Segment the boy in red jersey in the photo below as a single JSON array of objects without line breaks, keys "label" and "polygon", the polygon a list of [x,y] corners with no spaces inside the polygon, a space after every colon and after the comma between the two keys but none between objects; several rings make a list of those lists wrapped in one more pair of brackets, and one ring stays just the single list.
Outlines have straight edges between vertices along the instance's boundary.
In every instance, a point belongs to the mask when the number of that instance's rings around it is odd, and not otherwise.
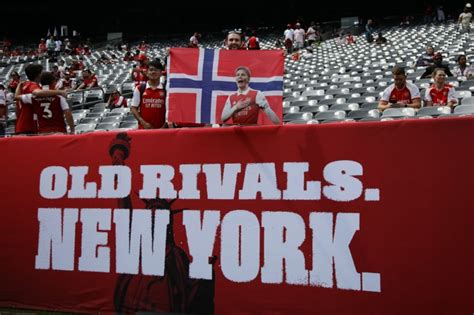
[{"label": "boy in red jersey", "polygon": [[[75,129],[72,115],[65,97],[61,96],[36,97],[32,94],[21,95],[21,101],[25,104],[32,104],[33,108],[38,120],[38,133],[42,134],[59,133],[65,133],[67,132],[64,120],[66,120],[70,128],[71,133],[74,133]],[[53,73],[49,72],[42,72],[40,81],[43,91],[52,91],[56,90],[56,86],[57,80]]]},{"label": "boy in red jersey", "polygon": [[154,60],[149,63],[147,73],[148,80],[146,84],[140,84],[135,88],[131,104],[131,111],[139,124],[139,129],[156,129],[166,127],[166,119],[165,121],[166,111],[165,105],[166,93],[163,84],[160,83],[160,79],[163,69],[162,65],[158,60]]},{"label": "boy in red jersey", "polygon": [[28,81],[20,83],[17,88],[15,96],[18,101],[16,105],[16,114],[17,120],[15,128],[15,134],[35,134],[37,131],[37,123],[33,108],[31,105],[25,104],[20,100],[20,95],[27,94],[32,94],[37,97],[47,97],[61,95],[67,97],[67,91],[47,90],[42,90],[39,84],[41,75],[43,68],[40,64],[30,64],[25,69],[25,71]]}]

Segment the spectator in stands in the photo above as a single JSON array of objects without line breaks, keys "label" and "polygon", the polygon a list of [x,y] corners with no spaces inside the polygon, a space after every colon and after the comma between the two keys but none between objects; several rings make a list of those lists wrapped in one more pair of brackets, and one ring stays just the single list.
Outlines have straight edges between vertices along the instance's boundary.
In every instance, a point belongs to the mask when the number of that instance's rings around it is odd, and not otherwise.
[{"label": "spectator in stands", "polygon": [[41,75],[43,68],[40,64],[29,64],[25,69],[25,71],[28,81],[20,83],[17,88],[15,95],[15,99],[20,101],[16,105],[16,114],[17,120],[15,128],[15,134],[35,134],[37,131],[37,125],[34,116],[34,111],[32,106],[26,105],[21,101],[21,95],[26,94],[32,94],[36,97],[51,97],[60,95],[67,98],[67,91],[49,90],[43,90],[39,84]]},{"label": "spectator in stands", "polygon": [[95,75],[96,74],[93,74],[91,70],[87,69],[82,71],[82,75],[83,81],[76,89],[76,90],[89,89],[96,87],[98,87],[98,81]]},{"label": "spectator in stands", "polygon": [[84,45],[83,52],[84,55],[86,56],[90,56],[91,54],[91,50],[89,45]]},{"label": "spectator in stands", "polygon": [[60,77],[62,77],[65,70],[66,70],[65,68],[65,64],[64,60],[59,60],[58,63],[58,70],[60,74]]},{"label": "spectator in stands", "polygon": [[142,41],[138,47],[139,50],[143,52],[146,52],[148,50],[149,46],[145,41]]},{"label": "spectator in stands", "polygon": [[446,21],[446,16],[442,5],[438,5],[436,9],[436,18],[438,23],[445,23]]},{"label": "spectator in stands", "polygon": [[317,37],[316,29],[315,24],[315,22],[311,22],[311,23],[306,32],[306,37],[309,46],[312,46],[315,41],[316,41]]},{"label": "spectator in stands", "polygon": [[240,32],[234,31],[230,31],[227,36],[225,41],[225,45],[228,50],[235,50],[242,49],[242,36]]},{"label": "spectator in stands", "polygon": [[455,95],[455,89],[453,86],[446,83],[446,74],[442,68],[436,68],[433,73],[434,84],[430,88],[426,90],[425,99],[425,106],[445,106],[454,107],[458,101]]},{"label": "spectator in stands", "polygon": [[10,75],[10,80],[8,84],[8,90],[9,92],[14,94],[20,82],[20,76],[17,71],[12,71]]},{"label": "spectator in stands", "polygon": [[354,36],[349,32],[348,34],[347,32],[346,40],[346,44],[355,44],[356,42]]},{"label": "spectator in stands", "polygon": [[160,83],[160,78],[163,70],[163,66],[158,60],[154,60],[149,63],[147,74],[148,80],[147,84],[143,83],[136,87],[134,91],[131,106],[131,111],[139,124],[139,129],[157,129],[166,127],[165,115],[166,111],[165,105],[166,93],[163,84]]},{"label": "spectator in stands", "polygon": [[65,54],[69,55],[71,54],[73,50],[72,45],[69,39],[67,37],[64,41],[64,50]]},{"label": "spectator in stands", "polygon": [[63,73],[63,77],[59,79],[56,85],[56,89],[59,90],[67,90],[74,89],[75,87],[75,83],[73,79],[71,78],[71,74],[69,70],[69,68],[67,68]]},{"label": "spectator in stands", "polygon": [[287,28],[284,32],[284,42],[286,49],[287,53],[290,54],[293,52],[294,31],[291,24],[289,24],[288,23]]},{"label": "spectator in stands", "polygon": [[7,101],[5,87],[3,84],[0,84],[0,136],[4,136],[6,127],[7,125],[7,104],[6,106]]},{"label": "spectator in stands", "polygon": [[305,33],[304,29],[302,28],[301,27],[300,23],[296,23],[296,28],[294,31],[294,50],[298,51],[304,47]]},{"label": "spectator in stands", "polygon": [[134,60],[133,56],[132,56],[130,51],[127,51],[124,56],[123,61],[132,61]]},{"label": "spectator in stands", "polygon": [[366,24],[365,27],[365,35],[367,42],[372,43],[374,39],[373,36],[374,31],[373,24],[373,20],[371,19],[369,19]]},{"label": "spectator in stands", "polygon": [[132,71],[132,80],[135,82],[146,82],[148,79],[146,75],[148,68],[147,62],[147,58],[144,54],[140,54],[137,59],[139,63]]},{"label": "spectator in stands", "polygon": [[55,41],[55,58],[58,58],[60,55],[62,47],[62,41],[58,38],[56,38]]},{"label": "spectator in stands", "polygon": [[38,46],[38,54],[40,58],[44,56],[46,54],[47,50],[46,42],[45,41],[43,37],[42,39],[41,37],[40,42]]},{"label": "spectator in stands", "polygon": [[470,25],[472,18],[471,8],[471,4],[469,3],[467,3],[464,8],[463,12],[460,15],[458,21],[459,26],[462,33],[469,33],[470,31]]},{"label": "spectator in stands", "polygon": [[387,43],[387,39],[384,37],[383,36],[382,32],[379,32],[377,37],[375,41],[376,45],[377,43],[378,45]]},{"label": "spectator in stands", "polygon": [[427,78],[431,76],[433,72],[436,68],[442,68],[448,76],[453,76],[447,64],[443,63],[443,58],[442,54],[438,51],[433,58],[433,64],[426,68],[425,72],[421,75],[421,79]]},{"label": "spectator in stands", "polygon": [[416,63],[416,66],[429,66],[433,64],[434,50],[434,49],[432,46],[428,45],[425,50],[425,54],[424,52],[418,59]]},{"label": "spectator in stands", "polygon": [[[34,94],[21,94],[21,100],[23,104],[31,104],[38,120],[38,134],[67,133],[65,122],[65,119],[69,127],[72,134],[75,130],[74,123],[70,108],[64,96],[42,97],[34,96]],[[43,90],[50,91],[55,91],[57,80],[53,73],[49,72],[42,72],[40,81]]]},{"label": "spectator in stands", "polygon": [[112,94],[110,96],[107,102],[107,107],[111,109],[123,107],[127,107],[127,100],[122,96],[118,90],[114,90]]},{"label": "spectator in stands", "polygon": [[59,80],[61,76],[60,71],[59,73],[59,69],[57,65],[54,65],[52,68],[51,74],[52,72],[55,77],[57,81],[58,80]]},{"label": "spectator in stands", "polygon": [[388,108],[410,107],[415,108],[419,108],[421,105],[420,91],[419,91],[418,87],[413,84],[406,81],[406,75],[404,69],[400,67],[394,67],[392,70],[393,80],[394,78],[394,83],[388,86],[384,91],[378,106],[379,110],[383,111]]},{"label": "spectator in stands", "polygon": [[260,46],[258,37],[256,35],[256,30],[252,31],[252,36],[249,38],[247,42],[247,46],[248,50],[260,50]]},{"label": "spectator in stands", "polygon": [[237,124],[249,125],[250,124],[257,124],[260,111],[262,110],[274,124],[280,124],[280,120],[273,111],[262,92],[255,90],[249,88],[249,84],[251,75],[250,71],[247,67],[239,66],[235,71],[237,85],[238,89],[237,92],[229,96],[225,104],[221,117],[223,123],[227,122],[232,117],[232,123]]},{"label": "spectator in stands", "polygon": [[455,77],[466,77],[467,79],[471,78],[474,74],[474,70],[472,66],[468,66],[467,64],[467,60],[465,55],[459,55],[457,59],[458,66],[455,67],[452,72]]},{"label": "spectator in stands", "polygon": [[48,40],[47,39],[46,44],[48,56],[51,60],[54,56],[54,52],[56,47],[55,41],[53,36],[50,36]]},{"label": "spectator in stands", "polygon": [[198,32],[194,32],[193,36],[191,36],[189,42],[188,47],[191,48],[198,48],[199,46],[199,40],[201,36]]}]

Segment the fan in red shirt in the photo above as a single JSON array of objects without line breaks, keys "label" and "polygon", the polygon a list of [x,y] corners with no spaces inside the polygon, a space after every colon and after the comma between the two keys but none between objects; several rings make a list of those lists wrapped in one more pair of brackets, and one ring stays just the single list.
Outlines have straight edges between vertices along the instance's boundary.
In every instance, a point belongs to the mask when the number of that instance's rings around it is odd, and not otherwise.
[{"label": "fan in red shirt", "polygon": [[8,84],[8,91],[11,93],[15,93],[19,83],[20,83],[20,76],[17,71],[13,71],[10,75],[10,79],[11,78]]},{"label": "fan in red shirt", "polygon": [[95,74],[93,74],[91,70],[90,70],[87,69],[82,72],[83,82],[75,89],[77,90],[84,89],[88,89],[96,87],[98,87],[98,82],[96,77]]},{"label": "fan in red shirt", "polygon": [[139,56],[138,54],[137,60],[139,63],[139,65],[135,67],[132,71],[132,78],[134,82],[146,82],[148,79],[146,75],[148,67],[147,64],[147,58],[144,54],[140,54]]},{"label": "fan in red shirt", "polygon": [[403,107],[420,108],[421,104],[421,100],[420,93],[418,87],[413,84],[406,81],[406,77],[405,70],[400,67],[394,67],[392,70],[392,74],[394,81],[394,83],[388,86],[384,91],[378,105],[378,110],[383,111],[388,108],[398,108]]},{"label": "fan in red shirt", "polygon": [[[61,133],[67,133],[65,122],[64,120],[66,120],[70,128],[71,134],[75,131],[73,118],[65,97],[63,96],[35,97],[33,94],[25,94],[21,96],[21,101],[25,104],[31,104],[38,119],[38,133],[42,134]],[[43,72],[40,79],[43,91],[54,91],[56,86],[57,80],[53,73],[49,72]]]},{"label": "fan in red shirt", "polygon": [[110,96],[107,103],[108,105],[106,106],[112,109],[114,108],[127,107],[127,100],[122,96],[118,90],[115,90]]},{"label": "fan in red shirt", "polygon": [[21,101],[21,95],[28,94],[32,94],[36,97],[48,97],[60,95],[64,97],[67,97],[67,92],[54,90],[42,90],[39,84],[41,75],[43,68],[40,64],[30,64],[25,69],[25,71],[28,81],[20,83],[16,91],[15,98],[18,101],[16,105],[16,114],[17,120],[15,128],[15,134],[35,134],[37,131],[37,119],[34,114],[33,106],[26,104]]},{"label": "fan in red shirt", "polygon": [[166,110],[165,104],[166,94],[164,87],[160,82],[163,66],[159,61],[154,60],[149,63],[149,66],[147,72],[148,81],[146,84],[142,84],[136,87],[134,91],[131,106],[131,111],[139,124],[139,129],[155,129],[167,127],[165,118]]},{"label": "fan in red shirt", "polygon": [[254,30],[252,33],[252,36],[248,39],[247,48],[250,50],[259,50],[260,48],[260,46],[258,38],[257,39],[256,34]]},{"label": "fan in red shirt", "polygon": [[430,88],[426,90],[425,99],[425,106],[446,106],[453,107],[457,105],[458,101],[455,95],[455,88],[451,85],[446,83],[446,74],[444,70],[445,69],[437,68],[433,73],[434,84]]}]

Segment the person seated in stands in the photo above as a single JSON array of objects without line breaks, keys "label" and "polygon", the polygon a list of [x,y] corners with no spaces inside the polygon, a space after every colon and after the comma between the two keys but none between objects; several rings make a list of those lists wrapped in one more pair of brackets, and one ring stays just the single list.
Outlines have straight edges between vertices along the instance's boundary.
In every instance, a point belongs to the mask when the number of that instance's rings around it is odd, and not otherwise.
[{"label": "person seated in stands", "polygon": [[123,59],[123,61],[133,61],[134,59],[130,51],[127,51],[124,56]]},{"label": "person seated in stands", "polygon": [[38,46],[38,53],[39,57],[43,57],[46,53],[47,52],[47,48],[46,43],[44,38],[42,38],[41,37],[40,42]]},{"label": "person seated in stands", "polygon": [[71,73],[68,69],[70,68],[66,68],[66,69],[63,73],[63,77],[57,81],[56,88],[58,90],[67,90],[74,89],[75,87],[75,80],[71,78]]},{"label": "person seated in stands", "polygon": [[148,68],[147,62],[147,58],[144,54],[140,54],[138,59],[137,59],[139,63],[132,71],[132,80],[136,82],[146,82],[148,79],[146,75]]},{"label": "person seated in stands", "polygon": [[10,75],[10,80],[8,83],[8,90],[9,92],[14,94],[20,81],[20,76],[17,71],[13,71]]},{"label": "person seated in stands", "polygon": [[[23,104],[32,104],[37,118],[38,128],[38,134],[67,133],[65,122],[69,125],[70,131],[73,134],[75,130],[74,123],[71,111],[65,97],[61,95],[46,97],[39,97],[32,94],[24,94],[20,96]],[[55,91],[57,80],[53,73],[49,72],[42,72],[40,82],[42,86],[42,90],[49,91]]]},{"label": "person seated in stands", "polygon": [[438,68],[433,71],[433,75],[434,83],[430,88],[426,90],[425,99],[425,106],[446,106],[453,107],[457,105],[458,101],[455,95],[455,88],[451,85],[446,83],[446,74],[442,68]]},{"label": "person seated in stands", "polygon": [[91,70],[87,69],[82,71],[83,82],[75,89],[77,90],[86,89],[90,89],[96,87],[98,87],[98,81],[95,75],[96,74],[93,74]]},{"label": "person seated in stands", "polygon": [[122,96],[118,90],[114,90],[112,94],[110,96],[107,102],[107,107],[111,109],[123,107],[127,107],[127,100]]},{"label": "person seated in stands", "polygon": [[231,118],[233,124],[249,125],[258,123],[258,117],[261,111],[275,124],[280,124],[280,121],[277,115],[273,111],[264,95],[261,91],[251,89],[249,86],[251,75],[250,70],[246,67],[240,66],[235,69],[236,82],[238,90],[229,96],[224,106],[221,117],[223,123],[228,123]]},{"label": "person seated in stands", "polygon": [[375,41],[376,45],[377,43],[378,45],[387,43],[387,39],[384,37],[383,36],[382,32],[379,32],[377,37]]},{"label": "person seated in stands", "polygon": [[384,90],[380,101],[378,107],[379,111],[383,111],[388,108],[398,108],[403,107],[420,108],[421,104],[421,100],[419,88],[413,84],[406,81],[406,77],[405,70],[400,67],[394,67],[392,70],[393,80],[394,78],[394,83],[390,85]]},{"label": "person seated in stands", "polygon": [[308,46],[303,52],[301,56],[302,58],[307,59],[313,58],[314,54],[313,56],[313,51],[312,46]]},{"label": "person seated in stands", "polygon": [[248,39],[247,44],[247,49],[250,50],[260,50],[260,45],[258,37],[256,35],[256,30],[252,31],[252,36]]},{"label": "person seated in stands", "polygon": [[139,50],[143,52],[146,52],[148,50],[149,46],[145,41],[142,41],[138,47]]},{"label": "person seated in stands", "polygon": [[471,78],[474,74],[474,70],[472,66],[468,66],[467,63],[467,59],[465,55],[459,55],[457,59],[457,61],[458,65],[454,68],[452,72],[455,77],[466,77],[467,79]]},{"label": "person seated in stands", "polygon": [[426,68],[425,72],[421,75],[421,79],[427,78],[431,76],[433,72],[436,68],[443,68],[447,76],[453,76],[447,64],[443,63],[443,59],[442,54],[438,51],[433,58],[433,64],[430,66]]},{"label": "person seated in stands", "polygon": [[55,77],[57,81],[58,80],[59,80],[61,76],[61,74],[59,70],[59,67],[56,65],[55,64],[52,68],[51,74],[52,72]]},{"label": "person seated in stands", "polygon": [[346,37],[346,44],[355,44],[356,42],[354,36],[349,32]]},{"label": "person seated in stands", "polygon": [[71,64],[71,70],[74,71],[79,71],[84,69],[84,67],[85,67],[81,57],[79,60],[73,60]]},{"label": "person seated in stands", "polygon": [[425,66],[425,67],[429,66],[433,64],[434,50],[434,49],[431,45],[427,46],[424,53],[419,57],[416,63],[416,66]]},{"label": "person seated in stands", "polygon": [[70,55],[71,54],[73,49],[72,50],[72,45],[69,39],[67,37],[64,41],[64,51],[66,55]]},{"label": "person seated in stands", "polygon": [[201,36],[198,32],[194,32],[193,36],[191,36],[189,42],[188,47],[191,48],[198,48],[199,46],[199,40]]},{"label": "person seated in stands", "polygon": [[84,49],[80,43],[74,50],[74,54],[77,55],[83,55],[84,53]]},{"label": "person seated in stands", "polygon": [[90,46],[86,45],[84,45],[84,50],[83,54],[87,56],[90,56],[91,55],[91,51]]}]

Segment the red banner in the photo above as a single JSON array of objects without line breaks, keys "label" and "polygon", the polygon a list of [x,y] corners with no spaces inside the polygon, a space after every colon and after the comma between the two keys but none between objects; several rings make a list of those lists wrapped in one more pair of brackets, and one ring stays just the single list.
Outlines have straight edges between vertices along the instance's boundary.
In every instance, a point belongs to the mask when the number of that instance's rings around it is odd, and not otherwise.
[{"label": "red banner", "polygon": [[2,284],[0,288],[0,307],[87,312],[109,312],[162,311],[203,314],[472,314],[474,310],[473,224],[474,210],[471,194],[474,168],[473,118],[459,118],[366,123],[138,131],[123,133],[102,132],[77,136],[21,137],[0,140],[2,171],[1,181],[0,262]]}]

